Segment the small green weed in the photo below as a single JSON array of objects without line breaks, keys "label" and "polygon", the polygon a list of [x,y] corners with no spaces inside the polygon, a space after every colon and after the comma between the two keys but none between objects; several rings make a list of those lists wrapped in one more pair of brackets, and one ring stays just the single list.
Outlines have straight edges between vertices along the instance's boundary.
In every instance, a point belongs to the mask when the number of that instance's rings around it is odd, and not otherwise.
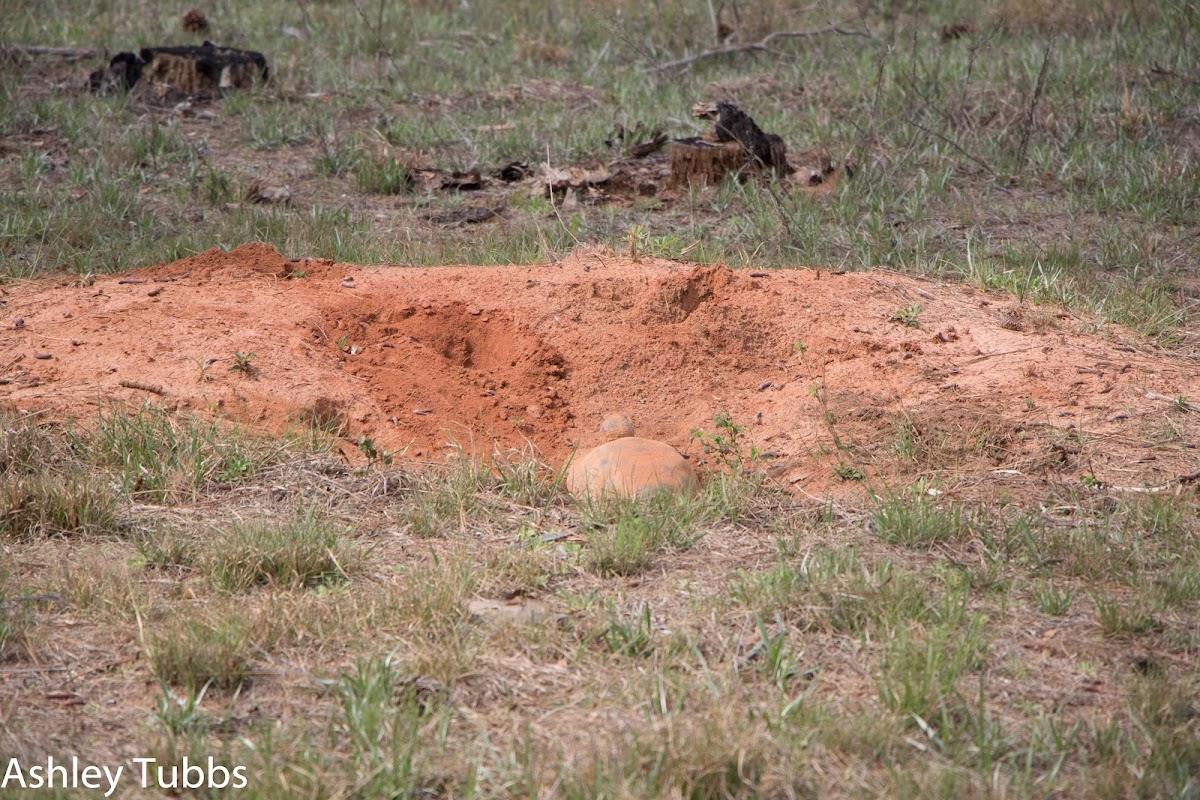
[{"label": "small green weed", "polygon": [[160,726],[175,736],[184,736],[206,730],[209,724],[209,720],[200,707],[205,695],[212,684],[210,680],[198,687],[193,685],[185,686],[183,694],[175,693],[164,681],[160,681],[160,696],[157,702],[154,715]]},{"label": "small green weed", "polygon": [[537,458],[535,453],[531,450],[511,451],[494,454],[490,462],[492,474],[491,487],[503,496],[525,506],[545,507],[557,499],[565,477],[565,468],[555,471]]},{"label": "small green weed", "polygon": [[1103,629],[1110,635],[1117,638],[1128,638],[1140,636],[1158,630],[1161,626],[1141,599],[1130,599],[1123,603],[1118,599],[1097,594],[1092,599],[1096,606],[1098,621]]},{"label": "small green weed", "polygon": [[1069,610],[1073,594],[1069,587],[1060,587],[1051,582],[1047,582],[1034,589],[1034,597],[1040,612],[1053,616],[1065,616]]},{"label": "small green weed", "polygon": [[602,503],[588,506],[584,511],[584,523],[590,529],[585,557],[589,569],[600,576],[631,575],[645,569],[658,554],[669,548],[685,548],[695,540],[697,528],[707,514],[702,498],[662,493],[649,498],[612,498]]},{"label": "small green weed", "polygon": [[919,317],[922,311],[921,307],[918,303],[914,303],[898,310],[892,315],[891,320],[902,323],[903,325],[911,327],[919,327]]},{"label": "small green weed", "polygon": [[381,465],[390,465],[393,461],[393,454],[378,448],[373,440],[364,434],[360,434],[356,441],[357,450],[364,455],[368,460],[368,466]]},{"label": "small green weed", "polygon": [[285,446],[252,435],[240,428],[223,425],[220,421],[205,422],[192,417],[176,415],[166,409],[150,406],[131,413],[102,411],[93,433],[74,436],[75,446],[99,466],[116,467],[123,489],[142,501],[159,501],[192,495],[205,483],[220,481],[240,482],[252,478],[259,470],[286,452]]},{"label": "small green weed", "polygon": [[434,696],[418,698],[415,686],[403,682],[389,659],[371,657],[358,660],[353,671],[342,674],[335,688],[341,709],[338,731],[349,739],[351,757],[358,778],[357,784],[367,796],[416,799],[427,794],[418,761],[425,738],[421,733],[423,717],[435,711]]},{"label": "small green weed", "polygon": [[428,471],[422,478],[414,493],[401,509],[400,516],[408,525],[411,534],[422,538],[441,537],[461,528],[464,523],[483,507],[478,495],[486,489],[491,479],[489,466],[485,462],[460,454],[437,469]]},{"label": "small green weed", "polygon": [[435,558],[431,564],[413,563],[396,569],[395,587],[388,592],[383,617],[394,621],[406,629],[417,630],[432,636],[453,629],[467,617],[466,606],[468,600],[478,587],[482,576],[468,558],[453,553],[445,558]]},{"label": "small green weed", "polygon": [[235,195],[235,187],[233,179],[228,175],[220,170],[209,166],[202,176],[198,174],[192,182],[195,193],[210,205],[220,207],[234,199]]},{"label": "small green weed", "polygon": [[1160,603],[1165,607],[1185,607],[1200,600],[1200,564],[1194,555],[1189,561],[1174,566],[1155,580],[1155,587]]},{"label": "small green weed", "polygon": [[234,355],[234,362],[229,366],[229,371],[241,374],[246,377],[252,377],[256,369],[251,362],[257,357],[255,352],[236,352]]},{"label": "small green weed", "polygon": [[782,690],[797,672],[800,655],[791,647],[787,629],[778,614],[776,620],[777,627],[775,634],[769,634],[762,620],[758,619],[758,628],[762,650],[761,654],[760,669],[766,678]]},{"label": "small green weed", "polygon": [[734,600],[753,609],[760,618],[766,615],[780,615],[805,630],[815,629],[848,633],[876,630],[879,625],[889,629],[930,618],[934,613],[924,587],[915,574],[895,569],[888,560],[870,566],[860,563],[852,551],[827,551],[806,556],[798,565],[793,559],[783,559],[771,569],[757,572],[739,572],[731,583],[730,592]]},{"label": "small green weed", "polygon": [[158,569],[191,568],[200,562],[200,547],[194,538],[181,531],[170,529],[159,529],[142,533],[135,538],[134,542],[139,554],[147,566]]},{"label": "small green weed", "polygon": [[642,224],[634,224],[626,227],[624,241],[627,255],[635,261],[646,255],[659,258],[678,258],[682,256],[685,249],[680,248],[681,238],[678,234],[651,235]]},{"label": "small green weed", "polygon": [[334,130],[327,130],[318,132],[321,151],[316,158],[314,168],[317,175],[327,178],[337,178],[361,167],[361,155],[339,138]]},{"label": "small green weed", "polygon": [[840,463],[833,468],[834,476],[843,482],[854,481],[861,481],[865,480],[866,476],[865,472],[860,468],[850,464]]},{"label": "small green weed", "polygon": [[31,615],[26,603],[14,599],[22,593],[17,591],[10,578],[8,569],[0,562],[0,663],[5,660],[26,642],[29,633],[33,626]]},{"label": "small green weed", "polygon": [[35,417],[22,417],[0,409],[0,474],[42,474],[47,463],[55,459],[61,450],[62,437],[49,425],[39,425]]},{"label": "small green weed", "polygon": [[922,637],[913,629],[901,627],[886,645],[878,687],[880,698],[891,711],[916,721],[918,726],[935,725],[953,715],[955,705],[961,703],[955,686],[959,678],[982,665],[986,648],[983,635],[986,619],[983,615],[974,615],[960,624],[948,619],[935,625]]},{"label": "small green weed", "polygon": [[391,661],[380,658],[358,660],[353,672],[343,673],[337,685],[337,693],[341,702],[346,728],[358,753],[378,757],[384,749],[395,713],[393,697],[399,680]]},{"label": "small green weed", "polygon": [[220,360],[216,358],[208,358],[206,359],[197,359],[196,363],[198,368],[197,383],[206,383],[211,381],[212,377],[209,372],[212,366]]},{"label": "small green weed", "polygon": [[693,429],[690,433],[691,437],[700,443],[705,453],[714,456],[725,467],[732,470],[742,470],[758,461],[760,456],[758,448],[747,446],[745,432],[746,425],[734,422],[730,411],[720,411],[713,420],[717,430],[714,434],[700,429]]},{"label": "small green weed", "polygon": [[592,571],[601,576],[626,575],[634,574],[646,568],[667,544],[666,520],[634,512],[621,514],[602,528],[589,533],[586,555],[587,564]]},{"label": "small green weed", "polygon": [[377,164],[367,159],[361,159],[354,165],[353,169],[357,177],[359,188],[366,193],[381,195],[399,195],[413,192],[415,185],[414,177],[408,168],[391,158]]},{"label": "small green weed", "polygon": [[603,636],[610,653],[639,658],[647,658],[655,651],[657,644],[657,635],[654,629],[649,605],[644,603],[640,610],[627,614],[622,614],[610,609],[608,629]]}]

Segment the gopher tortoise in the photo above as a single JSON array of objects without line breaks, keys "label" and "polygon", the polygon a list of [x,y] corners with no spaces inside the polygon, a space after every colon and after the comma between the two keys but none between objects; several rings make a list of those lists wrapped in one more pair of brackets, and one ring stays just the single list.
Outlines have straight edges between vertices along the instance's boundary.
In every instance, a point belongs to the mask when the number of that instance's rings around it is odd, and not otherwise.
[{"label": "gopher tortoise", "polygon": [[575,459],[567,472],[566,485],[569,492],[576,496],[597,499],[604,495],[626,497],[652,494],[663,491],[691,491],[699,487],[698,479],[691,465],[672,447],[662,442],[634,436],[634,428],[627,416],[608,413],[599,429],[608,441]]}]

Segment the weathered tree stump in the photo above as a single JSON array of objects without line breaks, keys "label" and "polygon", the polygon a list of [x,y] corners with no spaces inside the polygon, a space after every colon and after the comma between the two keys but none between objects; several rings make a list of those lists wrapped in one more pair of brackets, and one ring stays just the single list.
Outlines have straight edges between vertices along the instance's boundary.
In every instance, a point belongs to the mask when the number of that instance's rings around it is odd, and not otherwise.
[{"label": "weathered tree stump", "polygon": [[672,188],[685,188],[696,185],[713,185],[720,182],[729,173],[737,174],[756,169],[755,160],[736,142],[713,142],[699,137],[671,142],[668,186]]},{"label": "weathered tree stump", "polygon": [[150,47],[141,49],[138,53],[122,52],[113,57],[107,69],[92,73],[88,82],[92,90],[104,93],[137,88],[162,101],[173,101],[187,98],[208,99],[220,96],[230,89],[246,89],[256,81],[269,79],[269,69],[265,58],[261,53],[217,46],[209,41],[199,46]]}]

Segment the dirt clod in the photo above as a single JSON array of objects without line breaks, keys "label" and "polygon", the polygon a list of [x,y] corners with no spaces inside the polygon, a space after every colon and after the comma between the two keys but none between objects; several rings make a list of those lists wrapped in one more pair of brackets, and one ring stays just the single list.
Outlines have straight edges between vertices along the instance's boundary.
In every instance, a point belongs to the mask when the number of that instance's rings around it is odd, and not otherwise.
[{"label": "dirt clod", "polygon": [[182,20],[182,26],[185,31],[191,33],[202,33],[210,30],[210,24],[204,13],[197,9],[190,9],[184,16]]}]

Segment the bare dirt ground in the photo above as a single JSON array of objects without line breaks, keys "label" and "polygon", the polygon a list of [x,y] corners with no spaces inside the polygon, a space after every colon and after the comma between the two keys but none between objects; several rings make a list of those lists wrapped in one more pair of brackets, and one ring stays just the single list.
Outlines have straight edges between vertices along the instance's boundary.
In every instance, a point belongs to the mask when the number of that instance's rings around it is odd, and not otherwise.
[{"label": "bare dirt ground", "polygon": [[[555,464],[599,440],[595,429],[604,411],[619,410],[632,415],[640,434],[669,442],[703,465],[704,454],[689,434],[726,410],[765,457],[774,478],[808,493],[847,490],[848,463],[884,478],[902,467],[895,456],[898,435],[911,443],[910,468],[919,469],[921,447],[955,455],[959,484],[1016,487],[1045,478],[1089,475],[1110,486],[1158,485],[1187,470],[1180,449],[1146,455],[1171,399],[1200,397],[1195,361],[1150,349],[1116,328],[1096,332],[1089,322],[1051,307],[1024,305],[1007,296],[882,272],[842,274],[808,268],[754,272],[618,256],[606,249],[580,249],[559,263],[515,267],[366,267],[281,255],[268,245],[251,244],[129,274],[78,281],[57,278],[13,284],[3,289],[3,399],[20,408],[88,418],[109,403],[140,403],[158,393],[173,407],[228,417],[276,431],[296,423],[316,424],[345,436],[350,456],[360,435],[399,455],[427,460],[448,444],[477,448],[534,446]],[[237,353],[252,354],[249,373],[231,370]]]}]

